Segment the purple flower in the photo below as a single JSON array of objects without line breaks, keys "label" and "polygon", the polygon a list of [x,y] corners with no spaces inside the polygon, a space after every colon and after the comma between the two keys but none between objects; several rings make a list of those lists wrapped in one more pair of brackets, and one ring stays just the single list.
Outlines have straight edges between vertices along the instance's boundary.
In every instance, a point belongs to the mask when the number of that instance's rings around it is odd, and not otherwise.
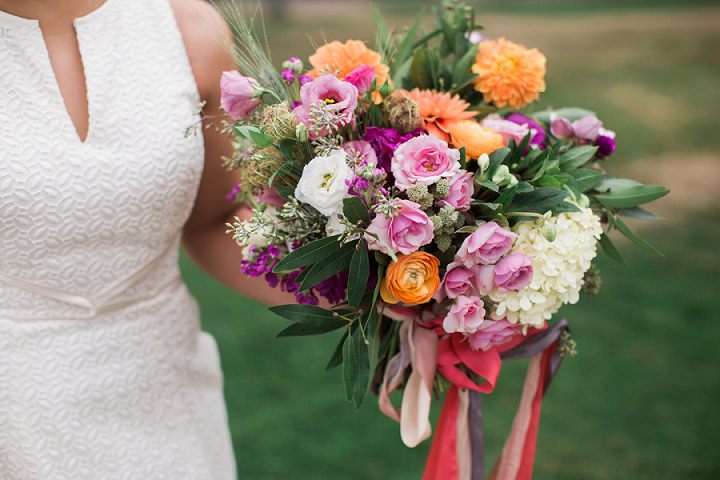
[{"label": "purple flower", "polygon": [[425,132],[420,129],[402,136],[397,130],[390,128],[368,127],[363,138],[370,143],[376,154],[378,159],[378,166],[383,169],[388,173],[391,173],[391,162],[395,151],[399,145],[414,137],[415,137]]},{"label": "purple flower", "polygon": [[284,69],[281,73],[282,78],[287,84],[291,84],[295,81],[296,77],[296,76],[293,70],[288,68],[289,69]]},{"label": "purple flower", "polygon": [[286,60],[282,64],[282,68],[293,72],[298,74],[302,71],[303,67],[303,63],[300,58],[296,57],[297,56],[293,56]]},{"label": "purple flower", "polygon": [[319,295],[326,298],[330,304],[335,304],[340,303],[346,299],[346,290],[348,279],[348,271],[346,270],[323,281],[317,284],[314,289]]},{"label": "purple flower", "polygon": [[543,148],[546,140],[546,134],[542,125],[531,118],[519,113],[511,113],[505,119],[509,121],[521,125],[525,125],[530,129],[532,136],[529,143],[539,146],[537,147]]},{"label": "purple flower", "polygon": [[230,201],[234,201],[235,200],[237,195],[240,191],[240,184],[236,183],[232,188],[230,192],[227,194],[226,199]]},{"label": "purple flower", "polygon": [[298,75],[297,78],[300,85],[302,86],[312,81],[313,79],[310,75],[304,74],[302,75]]},{"label": "purple flower", "polygon": [[615,133],[609,130],[601,129],[599,134],[595,140],[595,144],[598,148],[597,154],[601,157],[607,157],[611,155],[614,151],[616,147]]}]

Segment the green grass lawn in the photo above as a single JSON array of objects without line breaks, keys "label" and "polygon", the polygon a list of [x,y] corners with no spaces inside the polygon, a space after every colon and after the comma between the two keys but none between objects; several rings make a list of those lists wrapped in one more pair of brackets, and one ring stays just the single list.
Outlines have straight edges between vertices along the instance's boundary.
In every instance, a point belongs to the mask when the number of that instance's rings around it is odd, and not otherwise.
[{"label": "green grass lawn", "polygon": [[[667,255],[657,259],[622,242],[629,268],[600,257],[603,280],[602,292],[560,312],[570,320],[580,356],[566,360],[544,402],[535,477],[541,479],[720,479],[720,383],[718,379],[720,318],[717,312],[720,222],[716,187],[697,193],[697,185],[713,185],[719,178],[718,158],[720,114],[711,105],[720,105],[720,71],[718,10],[675,10],[566,16],[560,18],[494,14],[485,21],[495,36],[507,27],[506,35],[542,49],[548,58],[548,90],[542,105],[582,105],[596,110],[609,127],[619,131],[619,152],[611,161],[647,174],[640,180],[664,182],[677,192],[661,203],[659,210],[673,220],[642,229]],[[187,261],[182,262],[186,280],[201,306],[205,328],[219,340],[226,380],[226,396],[241,479],[419,479],[428,443],[412,450],[401,445],[398,426],[378,411],[371,397],[359,412],[345,402],[339,371],[322,371],[336,341],[335,336],[286,339],[273,338],[287,323],[212,281]],[[488,464],[498,454],[517,404],[526,364],[505,364],[497,391],[485,400]],[[312,20],[303,19],[270,26],[271,35],[284,32],[274,47],[282,55],[307,52],[305,31],[321,39]],[[371,22],[368,18],[340,17],[323,30],[327,39],[366,35]],[[693,176],[675,174],[691,169]],[[695,161],[701,154],[712,161]]]}]

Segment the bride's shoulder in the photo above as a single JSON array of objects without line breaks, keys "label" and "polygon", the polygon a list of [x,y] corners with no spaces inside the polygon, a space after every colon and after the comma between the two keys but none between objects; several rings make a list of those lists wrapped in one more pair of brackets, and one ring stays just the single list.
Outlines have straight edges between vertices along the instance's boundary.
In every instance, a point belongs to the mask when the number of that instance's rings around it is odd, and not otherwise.
[{"label": "bride's shoulder", "polygon": [[232,37],[229,26],[216,8],[204,0],[169,0],[179,27],[199,90],[204,99],[218,91],[219,78],[223,71],[233,69],[234,62],[229,47]]}]

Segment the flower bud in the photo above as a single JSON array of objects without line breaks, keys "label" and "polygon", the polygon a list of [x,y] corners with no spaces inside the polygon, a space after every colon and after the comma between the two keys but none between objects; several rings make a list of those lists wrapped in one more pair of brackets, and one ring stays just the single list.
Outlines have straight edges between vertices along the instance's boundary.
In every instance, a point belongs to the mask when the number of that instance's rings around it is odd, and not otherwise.
[{"label": "flower bud", "polygon": [[540,226],[540,231],[544,238],[549,242],[553,242],[556,237],[556,232],[555,223],[547,221],[546,222],[544,218]]},{"label": "flower bud", "polygon": [[286,60],[282,64],[282,68],[291,70],[295,73],[298,74],[302,72],[304,66],[302,61],[297,57],[293,56]]},{"label": "flower bud", "polygon": [[386,80],[382,86],[380,87],[379,91],[382,96],[382,97],[386,97],[390,95],[391,94],[393,90],[388,81]]},{"label": "flower bud", "polygon": [[419,111],[419,105],[412,99],[408,97],[398,95],[394,95],[387,98],[386,102],[388,114],[388,118],[392,127],[402,134],[406,134],[414,131],[421,126],[422,120]]},{"label": "flower bud", "polygon": [[296,125],[295,130],[295,135],[297,139],[301,142],[307,142],[309,138],[309,133],[307,128],[304,124],[300,123]]},{"label": "flower bud", "polygon": [[485,154],[480,155],[477,160],[478,166],[481,172],[485,172],[489,166],[490,162],[489,156],[485,152]]}]

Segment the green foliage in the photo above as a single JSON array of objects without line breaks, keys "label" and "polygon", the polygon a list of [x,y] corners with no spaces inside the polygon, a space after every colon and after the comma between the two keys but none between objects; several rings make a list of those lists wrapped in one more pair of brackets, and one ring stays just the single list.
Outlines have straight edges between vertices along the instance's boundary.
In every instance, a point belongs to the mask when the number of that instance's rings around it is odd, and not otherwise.
[{"label": "green foliage", "polygon": [[359,224],[367,226],[370,221],[370,217],[368,209],[359,197],[351,196],[343,200],[343,213],[350,223],[357,225]]},{"label": "green foliage", "polygon": [[348,302],[351,307],[359,307],[363,299],[369,275],[369,259],[367,247],[365,241],[360,241],[352,256],[349,269],[348,290]]},{"label": "green foliage", "polygon": [[306,291],[324,280],[349,268],[352,257],[358,241],[356,240],[347,243],[334,253],[320,260],[310,267],[306,275],[304,275],[300,288],[301,291]]},{"label": "green foliage", "polygon": [[273,269],[275,273],[292,271],[292,270],[313,264],[325,259],[339,250],[339,235],[319,239],[311,242],[291,252],[278,262]]},{"label": "green foliage", "polygon": [[282,317],[295,322],[277,335],[280,336],[292,336],[315,335],[329,332],[347,325],[347,321],[337,316],[335,312],[317,306],[309,305],[289,304],[270,307],[270,311]]},{"label": "green foliage", "polygon": [[606,207],[616,209],[635,207],[661,198],[669,193],[668,189],[662,186],[654,185],[636,185],[625,188],[612,189],[605,193],[600,193],[593,196]]}]

